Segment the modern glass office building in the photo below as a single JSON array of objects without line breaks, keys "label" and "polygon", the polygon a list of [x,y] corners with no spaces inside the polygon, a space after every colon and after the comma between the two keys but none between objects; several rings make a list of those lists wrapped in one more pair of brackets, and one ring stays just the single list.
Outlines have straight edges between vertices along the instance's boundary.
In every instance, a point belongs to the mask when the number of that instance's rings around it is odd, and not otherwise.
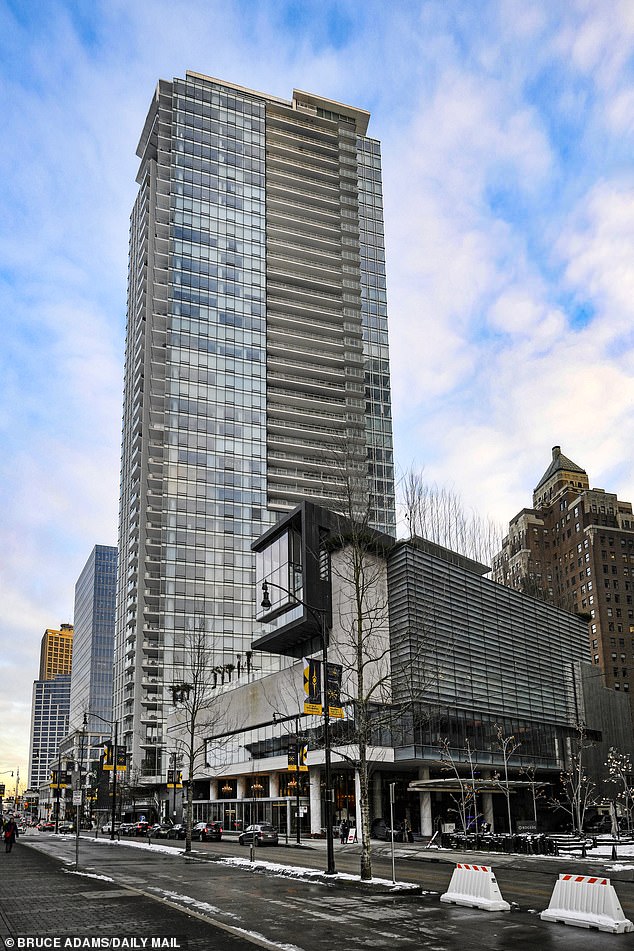
[{"label": "modern glass office building", "polygon": [[185,78],[159,82],[139,142],[138,194],[131,218],[119,540],[120,561],[115,656],[114,702],[121,735],[146,780],[160,779],[167,766],[169,743],[163,729],[172,685],[188,681],[188,639],[204,637],[212,667],[241,669],[253,677],[281,660],[250,657],[254,633],[254,563],[250,545],[281,514],[305,498],[335,508],[341,505],[352,472],[370,506],[373,527],[394,534],[395,518],[380,154],[379,143],[367,136],[368,112],[295,90],[290,101],[189,72]]},{"label": "modern glass office building", "polygon": [[60,743],[68,732],[71,674],[58,674],[50,680],[38,680],[34,682],[32,700],[31,743],[29,761],[29,789],[36,789],[50,780],[50,765],[58,754]]},{"label": "modern glass office building", "polygon": [[87,723],[88,729],[100,733],[110,729],[102,722],[112,720],[112,696],[117,567],[117,547],[96,545],[78,578],[75,589],[74,626],[74,639],[70,702],[70,730],[81,729],[83,725],[83,714],[90,712],[101,718]]}]

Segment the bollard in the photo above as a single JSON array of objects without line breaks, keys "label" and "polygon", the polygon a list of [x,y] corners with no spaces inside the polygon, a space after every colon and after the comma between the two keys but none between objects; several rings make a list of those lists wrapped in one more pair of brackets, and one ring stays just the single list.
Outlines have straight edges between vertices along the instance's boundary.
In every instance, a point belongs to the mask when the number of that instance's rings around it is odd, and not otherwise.
[{"label": "bollard", "polygon": [[619,900],[609,879],[598,877],[561,874],[554,887],[549,906],[540,916],[542,920],[585,928],[595,927],[604,932],[617,933],[630,932],[634,930],[634,924],[624,916]]},{"label": "bollard", "polygon": [[440,898],[441,902],[457,904],[489,911],[510,911],[510,904],[503,900],[492,868],[488,866],[480,866],[458,863],[455,868],[447,891]]}]

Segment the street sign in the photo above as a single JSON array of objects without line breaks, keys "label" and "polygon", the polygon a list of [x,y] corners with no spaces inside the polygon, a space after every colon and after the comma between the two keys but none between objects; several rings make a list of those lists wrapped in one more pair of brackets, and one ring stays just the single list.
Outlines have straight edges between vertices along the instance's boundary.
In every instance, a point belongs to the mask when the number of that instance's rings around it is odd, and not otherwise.
[{"label": "street sign", "polygon": [[72,803],[74,806],[81,805],[82,801],[82,791],[73,791],[72,798]]}]

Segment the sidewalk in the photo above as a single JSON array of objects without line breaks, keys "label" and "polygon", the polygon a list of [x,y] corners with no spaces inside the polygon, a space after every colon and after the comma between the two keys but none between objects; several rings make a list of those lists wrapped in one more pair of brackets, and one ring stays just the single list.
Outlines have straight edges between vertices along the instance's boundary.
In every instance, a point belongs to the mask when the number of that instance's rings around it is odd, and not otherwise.
[{"label": "sidewalk", "polygon": [[[220,947],[216,931],[203,921],[146,897],[131,888],[122,888],[104,877],[73,872],[72,868],[37,850],[17,841],[11,853],[0,855],[0,939],[8,949],[13,946],[10,942],[24,936],[62,938],[60,947],[64,947],[64,939],[91,936],[129,938],[133,943],[121,943],[117,947],[143,948],[142,938],[177,939],[170,947],[187,946],[188,951],[207,951],[211,947]],[[233,942],[228,935],[221,947],[242,947],[241,943]]]},{"label": "sidewalk", "polygon": [[[589,875],[606,875],[614,881],[634,882],[634,857],[624,849],[617,849],[618,855],[616,862],[590,851],[584,860],[579,853],[552,856],[480,851],[462,851],[427,847],[421,842],[409,843],[394,843],[394,855],[396,861],[439,863],[454,865],[458,863],[477,864],[526,871],[543,872],[546,867],[552,875],[571,872]],[[372,839],[372,856],[388,860],[391,856],[391,842]],[[301,847],[289,842],[289,846],[326,852],[326,839],[308,839],[301,842]],[[341,845],[335,841],[335,857],[342,854],[359,855],[362,847],[357,843]]]}]

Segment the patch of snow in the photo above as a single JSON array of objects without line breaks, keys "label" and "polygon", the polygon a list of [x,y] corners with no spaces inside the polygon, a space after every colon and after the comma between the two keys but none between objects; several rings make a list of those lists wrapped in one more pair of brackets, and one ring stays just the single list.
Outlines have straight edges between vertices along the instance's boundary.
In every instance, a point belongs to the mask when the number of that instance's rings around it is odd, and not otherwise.
[{"label": "patch of snow", "polygon": [[94,873],[85,872],[81,872],[76,870],[71,870],[65,868],[61,870],[66,874],[76,875],[82,877],[104,881],[114,883],[114,879],[110,877]]},{"label": "patch of snow", "polygon": [[179,902],[202,912],[213,914],[221,915],[237,918],[238,916],[231,913],[225,913],[221,909],[206,902],[195,899],[190,896],[167,890],[161,889],[157,887],[149,886],[148,890],[172,901]]},{"label": "patch of snow", "polygon": [[[223,911],[219,908],[208,903],[195,899],[190,896],[171,891],[160,889],[152,886],[149,890],[173,902],[184,905],[199,912],[227,917],[238,918],[239,916]],[[245,936],[256,940],[258,944],[280,951],[303,951],[303,949],[295,945],[275,942],[257,932],[245,929],[238,926],[226,926],[232,934]]]},{"label": "patch of snow", "polygon": [[[181,854],[185,852],[184,847],[173,847],[154,844],[150,845],[145,842],[137,842],[130,840],[111,840],[108,838],[89,838],[88,842],[110,846],[117,846],[129,848],[134,848],[154,852],[158,852],[166,854]],[[192,850],[191,855],[195,854],[196,850]]]},{"label": "patch of snow", "polygon": [[333,875],[327,875],[321,870],[312,869],[299,866],[289,866],[278,863],[260,860],[251,862],[248,858],[220,858],[221,863],[238,867],[246,870],[257,871],[261,869],[282,877],[317,880],[327,884],[333,881],[349,881],[370,886],[374,885],[401,889],[405,888],[415,890],[420,887],[410,882],[392,882],[391,879],[375,878],[363,882],[359,875],[348,873],[338,872]]}]

